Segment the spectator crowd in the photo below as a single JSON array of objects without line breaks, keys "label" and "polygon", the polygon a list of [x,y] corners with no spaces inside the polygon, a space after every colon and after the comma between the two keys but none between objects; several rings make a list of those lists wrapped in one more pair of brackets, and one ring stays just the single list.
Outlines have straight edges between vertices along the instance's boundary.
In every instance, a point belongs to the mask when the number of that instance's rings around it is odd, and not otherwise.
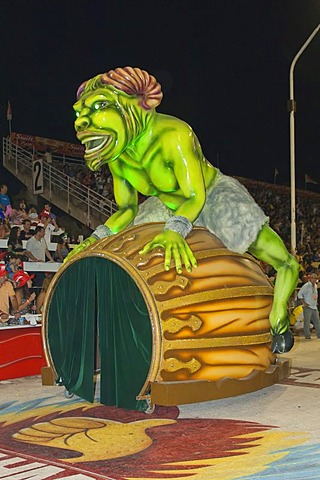
[{"label": "spectator crowd", "polygon": [[[19,323],[27,314],[41,314],[45,292],[52,277],[52,273],[39,272],[35,275],[30,275],[24,271],[24,262],[62,262],[69,252],[69,247],[64,233],[58,226],[56,216],[51,210],[51,205],[47,202],[39,213],[35,205],[27,206],[24,198],[12,203],[8,193],[8,188],[6,184],[0,184],[0,240],[6,240],[6,246],[2,245],[0,257],[0,326]],[[49,249],[53,233],[61,233],[55,237],[56,249],[53,253]]]},{"label": "spectator crowd", "polygon": [[63,174],[68,177],[71,182],[76,181],[85,187],[89,188],[110,201],[114,201],[113,189],[112,176],[107,166],[103,166],[98,172],[93,172],[89,170],[84,166],[70,164],[64,163],[62,170]]},{"label": "spectator crowd", "polygon": [[[66,234],[55,235],[56,251],[49,251],[52,235],[60,231],[56,218],[49,203],[45,203],[40,212],[35,205],[27,205],[23,197],[12,203],[8,191],[8,186],[3,183],[0,187],[0,240],[7,239],[7,248],[1,249],[0,258],[0,326],[12,322],[18,322],[18,317],[27,313],[41,313],[45,293],[53,274],[29,275],[23,269],[23,263],[27,261],[46,262],[63,262],[70,250]],[[300,265],[300,287],[309,280],[310,275],[316,275],[319,279],[320,251],[320,195],[307,196],[302,193],[297,196],[297,251],[296,256]],[[249,181],[245,186],[270,219],[270,225],[280,236],[290,251],[291,221],[290,193],[289,189],[272,186],[265,184],[265,189],[253,181]],[[107,167],[99,172],[93,173],[80,166],[66,164],[62,167],[64,175],[69,176],[71,181],[75,180],[83,185],[92,189],[109,200],[114,200],[111,174]],[[261,264],[267,276],[272,280],[276,273],[269,265]]]}]

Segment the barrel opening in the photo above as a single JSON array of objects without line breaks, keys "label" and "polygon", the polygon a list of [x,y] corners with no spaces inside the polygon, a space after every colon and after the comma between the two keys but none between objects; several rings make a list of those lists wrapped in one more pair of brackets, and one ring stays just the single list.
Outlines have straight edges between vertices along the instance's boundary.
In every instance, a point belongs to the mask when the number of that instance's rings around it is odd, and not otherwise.
[{"label": "barrel opening", "polygon": [[51,292],[47,316],[47,345],[55,369],[67,390],[93,403],[95,395],[94,379],[96,370],[100,369],[100,402],[106,405],[113,405],[124,408],[144,410],[146,405],[144,401],[136,399],[147,379],[152,356],[152,332],[147,305],[137,285],[125,269],[107,258],[91,256],[80,259],[64,270]]}]

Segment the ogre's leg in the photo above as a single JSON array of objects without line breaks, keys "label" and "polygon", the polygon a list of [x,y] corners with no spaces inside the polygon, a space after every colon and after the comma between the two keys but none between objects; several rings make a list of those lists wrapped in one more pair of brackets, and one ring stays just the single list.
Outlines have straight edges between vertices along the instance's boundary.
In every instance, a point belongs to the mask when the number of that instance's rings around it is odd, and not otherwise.
[{"label": "ogre's leg", "polygon": [[276,232],[272,230],[269,226],[264,225],[260,231],[256,240],[249,248],[249,252],[257,258],[271,265],[277,272],[274,290],[274,299],[272,309],[269,316],[271,327],[271,332],[275,337],[276,342],[282,343],[282,346],[274,345],[274,351],[282,353],[289,350],[293,344],[289,330],[290,323],[287,313],[287,303],[297,283],[299,270],[299,265],[293,256],[289,254],[283,242]]}]

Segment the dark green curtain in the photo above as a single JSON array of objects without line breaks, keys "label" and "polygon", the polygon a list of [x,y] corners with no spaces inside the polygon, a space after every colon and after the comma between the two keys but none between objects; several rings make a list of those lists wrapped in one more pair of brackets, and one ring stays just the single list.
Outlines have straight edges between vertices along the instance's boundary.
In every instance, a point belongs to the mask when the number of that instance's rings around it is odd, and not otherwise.
[{"label": "dark green curtain", "polygon": [[[97,342],[99,349],[101,374],[100,383],[100,403],[131,409],[144,410],[145,402],[136,400],[136,396],[140,391],[146,379],[150,365],[152,348],[152,334],[148,311],[141,293],[133,280],[125,270],[113,262],[101,257],[89,257],[76,262],[63,273],[56,286],[51,299],[48,316],[48,330],[50,351],[57,371],[67,389],[86,400],[93,401],[94,393],[93,375],[95,366],[95,346]],[[67,329],[63,324],[67,322]]]},{"label": "dark green curtain", "polygon": [[95,276],[94,270],[89,268],[89,259],[84,259],[65,271],[55,288],[48,314],[48,335],[50,352],[57,372],[67,390],[91,402],[94,400],[94,385],[95,331],[96,299]]}]

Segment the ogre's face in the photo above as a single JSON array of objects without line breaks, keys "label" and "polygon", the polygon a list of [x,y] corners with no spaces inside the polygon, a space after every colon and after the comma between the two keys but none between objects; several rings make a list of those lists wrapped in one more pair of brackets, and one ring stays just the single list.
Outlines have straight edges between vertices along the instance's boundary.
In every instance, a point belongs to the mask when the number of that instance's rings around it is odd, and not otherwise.
[{"label": "ogre's face", "polygon": [[85,147],[85,153],[84,157],[89,168],[94,171],[99,169],[104,164],[113,161],[124,151],[128,144],[127,127],[124,111],[116,100],[114,92],[110,91],[106,88],[101,88],[96,90],[83,94],[79,100],[75,103],[74,107],[77,117],[75,121],[75,128],[77,133],[77,137]]}]

